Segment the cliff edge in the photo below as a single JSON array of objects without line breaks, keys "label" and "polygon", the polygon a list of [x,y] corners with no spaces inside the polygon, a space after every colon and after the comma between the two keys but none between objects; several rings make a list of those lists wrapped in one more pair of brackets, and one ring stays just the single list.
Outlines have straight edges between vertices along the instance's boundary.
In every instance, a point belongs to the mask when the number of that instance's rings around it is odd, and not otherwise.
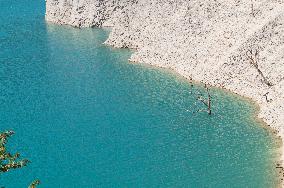
[{"label": "cliff edge", "polygon": [[259,104],[260,108],[259,117],[263,119],[268,125],[273,127],[283,139],[284,133],[284,5],[284,0],[231,0],[207,0],[203,1],[197,0],[146,0],[142,1],[134,0],[46,0],[46,20],[59,24],[67,24],[76,27],[113,27],[111,34],[105,43],[120,48],[133,48],[137,51],[131,56],[130,61],[149,64],[172,69],[186,77],[212,85],[225,88],[243,96],[251,98]]}]

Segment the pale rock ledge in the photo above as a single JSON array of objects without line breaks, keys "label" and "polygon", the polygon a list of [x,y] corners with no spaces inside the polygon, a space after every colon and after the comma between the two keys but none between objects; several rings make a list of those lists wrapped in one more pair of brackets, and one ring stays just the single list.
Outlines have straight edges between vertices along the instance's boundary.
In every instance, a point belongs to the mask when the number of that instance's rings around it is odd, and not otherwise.
[{"label": "pale rock ledge", "polygon": [[[120,48],[124,47],[138,49],[129,59],[134,62],[144,63],[172,69],[186,77],[198,81],[225,88],[243,96],[251,98],[259,104],[260,108],[259,117],[263,119],[268,125],[273,127],[283,139],[284,133],[284,0],[218,0],[190,0],[101,0],[46,0],[46,20],[59,24],[66,24],[78,27],[113,27],[111,34],[105,43]],[[271,85],[266,84],[256,67],[251,64],[248,57],[249,51],[258,52],[257,61],[259,69]]]}]

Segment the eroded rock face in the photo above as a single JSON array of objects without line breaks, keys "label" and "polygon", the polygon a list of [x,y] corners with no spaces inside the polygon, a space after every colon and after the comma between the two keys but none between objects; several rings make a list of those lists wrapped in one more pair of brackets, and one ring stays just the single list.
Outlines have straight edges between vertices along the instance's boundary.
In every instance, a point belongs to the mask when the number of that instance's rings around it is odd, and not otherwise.
[{"label": "eroded rock face", "polygon": [[[137,1],[133,0],[110,0],[106,1],[102,0],[46,0],[46,20],[52,22],[60,24],[66,24],[71,25],[75,27],[100,27],[107,21],[117,12],[123,11],[126,7],[131,5]],[[108,22],[109,26],[113,26],[113,23],[109,23]]]},{"label": "eroded rock face", "polygon": [[[123,0],[47,0],[46,20],[60,24],[66,24],[78,27],[96,27],[112,26],[113,30],[105,43],[117,47],[125,47],[138,49],[129,59],[135,62],[146,63],[175,70],[185,77],[211,84],[211,85],[223,87],[241,95],[252,98],[260,105],[260,116],[271,126],[277,129],[283,137],[284,117],[284,0],[255,0],[251,1],[243,0],[203,0]],[[254,51],[257,68],[250,62],[248,51]],[[264,79],[268,80],[272,85],[265,84]]]}]

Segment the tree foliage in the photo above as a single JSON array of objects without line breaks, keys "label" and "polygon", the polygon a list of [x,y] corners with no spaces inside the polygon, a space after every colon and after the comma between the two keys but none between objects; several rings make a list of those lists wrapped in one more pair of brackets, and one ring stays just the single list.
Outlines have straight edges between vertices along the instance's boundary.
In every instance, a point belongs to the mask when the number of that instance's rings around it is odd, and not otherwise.
[{"label": "tree foliage", "polygon": [[9,153],[6,148],[6,146],[8,139],[15,133],[12,131],[6,131],[2,133],[0,133],[0,173],[8,172],[9,170],[14,169],[21,168],[25,166],[26,166],[29,161],[26,159],[20,159],[20,155],[19,153],[13,154]]},{"label": "tree foliage", "polygon": [[[0,132],[0,175],[13,169],[16,169],[21,168],[25,166],[29,163],[29,160],[25,159],[20,159],[20,154],[18,153],[12,154],[9,152],[7,150],[6,146],[9,138],[14,135],[14,132],[12,131],[6,131],[4,132]],[[30,184],[29,188],[36,188],[37,184],[38,186],[40,182],[39,180],[36,180]]]},{"label": "tree foliage", "polygon": [[28,188],[36,188],[36,186],[40,184],[40,180],[36,180],[32,182]]}]

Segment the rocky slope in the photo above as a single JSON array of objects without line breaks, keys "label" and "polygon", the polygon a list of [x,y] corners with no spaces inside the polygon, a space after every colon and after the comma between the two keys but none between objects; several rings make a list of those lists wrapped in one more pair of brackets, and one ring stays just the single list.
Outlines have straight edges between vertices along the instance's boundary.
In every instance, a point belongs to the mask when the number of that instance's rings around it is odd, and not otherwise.
[{"label": "rocky slope", "polygon": [[228,89],[238,94],[251,98],[260,105],[260,117],[277,131],[280,136],[284,137],[284,4],[284,0],[203,0],[139,0],[46,0],[46,20],[54,23],[71,25],[77,27],[113,27],[111,34],[105,43],[117,47],[125,47],[137,49],[130,59],[130,61],[150,64],[175,70],[182,75],[188,78]]}]

